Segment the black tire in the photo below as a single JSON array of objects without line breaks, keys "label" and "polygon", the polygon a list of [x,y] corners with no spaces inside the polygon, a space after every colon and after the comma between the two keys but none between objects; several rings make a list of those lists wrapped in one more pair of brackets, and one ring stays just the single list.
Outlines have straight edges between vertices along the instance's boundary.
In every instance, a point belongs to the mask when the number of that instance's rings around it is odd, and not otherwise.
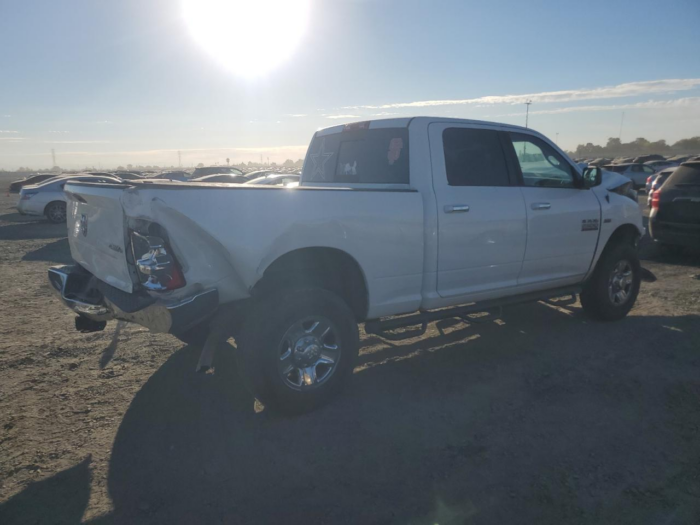
[{"label": "black tire", "polygon": [[[605,248],[590,280],[585,283],[580,298],[584,312],[592,318],[604,321],[614,321],[624,318],[633,307],[640,289],[641,275],[641,268],[637,251],[635,247],[628,243],[619,243]],[[618,275],[626,275],[625,268],[629,268],[631,283],[620,279]],[[620,292],[625,292],[623,300]],[[619,285],[622,281],[624,286]]]},{"label": "black tire", "polygon": [[66,222],[67,213],[66,208],[66,203],[61,201],[57,201],[48,204],[45,209],[44,213],[48,220],[54,224],[58,224]]},{"label": "black tire", "polygon": [[[359,349],[359,338],[357,325],[353,313],[344,301],[332,292],[316,288],[282,290],[257,300],[249,312],[238,337],[236,357],[243,380],[252,392],[265,406],[282,413],[298,414],[310,411],[326,403],[339,393],[348,380],[355,366]],[[323,336],[319,335],[326,323],[330,328]],[[333,366],[320,361],[334,359]],[[309,331],[317,320],[320,327]],[[281,368],[292,368],[286,375]],[[309,363],[318,358],[316,365]],[[313,373],[304,373],[312,368]]]}]

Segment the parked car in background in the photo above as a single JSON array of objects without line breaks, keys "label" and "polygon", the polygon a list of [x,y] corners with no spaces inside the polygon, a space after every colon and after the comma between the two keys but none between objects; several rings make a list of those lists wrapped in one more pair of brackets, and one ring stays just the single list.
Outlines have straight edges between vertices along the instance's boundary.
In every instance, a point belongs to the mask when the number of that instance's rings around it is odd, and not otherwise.
[{"label": "parked car in background", "polygon": [[191,174],[185,171],[169,171],[158,174],[145,176],[144,178],[151,179],[164,179],[177,181],[181,181],[181,182],[189,180],[191,178]]},{"label": "parked car in background", "polygon": [[668,160],[651,160],[653,161],[648,161],[643,164],[646,166],[648,166],[657,171],[657,172],[663,169],[671,167],[677,167],[680,163],[675,162]]},{"label": "parked car in background", "polygon": [[641,155],[634,158],[633,161],[635,163],[645,163],[651,161],[657,160],[662,161],[666,160],[665,157],[659,154],[649,154],[645,155]]},{"label": "parked car in background", "polygon": [[295,174],[281,174],[278,173],[256,178],[247,182],[247,184],[282,186],[287,186],[294,183],[299,183],[300,179],[300,176]]},{"label": "parked car in background", "polygon": [[228,174],[223,173],[221,174],[217,174],[205,176],[194,179],[189,179],[190,181],[195,182],[225,183],[231,183],[240,184],[247,183],[248,179],[244,175]]},{"label": "parked car in background", "polygon": [[66,222],[66,204],[67,200],[63,188],[68,181],[85,182],[116,183],[121,183],[121,179],[110,176],[84,175],[80,176],[69,176],[52,178],[35,185],[29,185],[21,188],[17,208],[19,213],[23,215],[44,216],[51,222],[58,223]]},{"label": "parked car in background", "polygon": [[671,161],[679,165],[689,160],[694,156],[692,155],[677,155],[666,159],[669,161]]},{"label": "parked car in background", "polygon": [[649,222],[649,232],[654,241],[664,244],[698,248],[700,244],[700,162],[696,161],[684,163],[674,171],[660,188],[652,193],[651,212]]},{"label": "parked car in background", "polygon": [[603,167],[606,170],[621,174],[630,178],[633,182],[635,189],[644,188],[648,177],[656,172],[652,167],[637,163],[625,163],[623,164],[609,164]]},{"label": "parked car in background", "polygon": [[12,182],[9,186],[9,192],[14,193],[18,193],[23,186],[37,184],[44,181],[57,176],[56,174],[37,174]]},{"label": "parked car in background", "polygon": [[116,171],[110,174],[124,180],[140,180],[144,178],[140,173],[125,171]]},{"label": "parked car in background", "polygon": [[647,180],[647,205],[650,207],[653,192],[659,189],[669,177],[676,169],[678,167],[670,167],[672,168],[667,168],[660,171],[655,174],[650,176],[651,181]]},{"label": "parked car in background", "polygon": [[244,177],[245,176],[247,180],[251,180],[269,175],[275,174],[279,173],[278,172],[271,170],[257,170],[245,174]]},{"label": "parked car in background", "polygon": [[611,164],[629,164],[634,162],[634,157],[616,157]]},{"label": "parked car in background", "polygon": [[220,174],[225,174],[244,175],[240,169],[232,167],[226,166],[214,166],[210,167],[201,167],[195,169],[191,176],[194,179],[209,175]]}]

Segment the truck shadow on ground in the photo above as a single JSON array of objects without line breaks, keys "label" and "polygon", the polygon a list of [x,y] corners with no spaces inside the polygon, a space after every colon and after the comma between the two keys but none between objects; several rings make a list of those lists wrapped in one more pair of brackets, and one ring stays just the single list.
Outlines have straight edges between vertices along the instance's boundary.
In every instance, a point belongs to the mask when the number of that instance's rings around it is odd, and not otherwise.
[{"label": "truck shadow on ground", "polygon": [[[218,351],[215,375],[194,375],[199,349],[187,346],[173,354],[137,393],[123,419],[113,445],[107,482],[114,512],[90,523],[570,523],[624,522],[629,523],[690,522],[700,511],[700,452],[697,448],[700,425],[699,335],[700,317],[630,317],[618,323],[594,323],[583,317],[577,308],[558,309],[538,303],[506,310],[504,324],[456,325],[445,336],[433,331],[423,338],[387,345],[375,337],[367,338],[351,387],[335,402],[313,413],[294,418],[281,417],[255,406],[253,397],[242,387],[230,344]],[[25,507],[27,522],[68,523],[77,512],[56,505],[51,479],[40,487],[33,485],[0,508],[0,515]],[[64,476],[77,492],[76,507],[88,502],[82,492],[90,473],[84,465]]]},{"label": "truck shadow on ground", "polygon": [[22,261],[42,261],[66,264],[70,264],[73,262],[70,253],[68,239],[65,237],[41,246],[40,248],[28,252],[22,257]]},{"label": "truck shadow on ground", "polygon": [[45,239],[54,239],[63,237],[67,237],[66,224],[54,224],[44,220],[44,221],[19,222],[0,226],[0,240],[22,240]]}]

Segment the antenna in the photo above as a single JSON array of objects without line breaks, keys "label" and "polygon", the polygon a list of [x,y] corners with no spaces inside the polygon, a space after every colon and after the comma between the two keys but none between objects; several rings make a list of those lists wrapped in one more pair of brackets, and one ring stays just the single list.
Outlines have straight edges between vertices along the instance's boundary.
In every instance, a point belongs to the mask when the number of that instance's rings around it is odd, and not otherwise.
[{"label": "antenna", "polygon": [[527,100],[525,103],[526,107],[526,118],[525,127],[528,128],[529,112],[529,108],[532,103],[532,101],[531,100]]},{"label": "antenna", "polygon": [[618,138],[620,141],[621,143],[621,138],[623,126],[625,113],[623,110],[621,118],[620,129]]}]

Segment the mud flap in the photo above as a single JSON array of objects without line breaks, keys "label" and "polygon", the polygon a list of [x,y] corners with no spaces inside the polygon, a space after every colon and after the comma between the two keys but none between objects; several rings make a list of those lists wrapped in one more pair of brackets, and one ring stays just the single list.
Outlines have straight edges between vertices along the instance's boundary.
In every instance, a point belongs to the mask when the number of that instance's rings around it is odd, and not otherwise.
[{"label": "mud flap", "polygon": [[216,352],[220,345],[227,340],[230,335],[230,316],[224,311],[220,311],[211,321],[209,325],[210,330],[203,346],[195,372],[198,373],[205,373],[211,369]]}]

